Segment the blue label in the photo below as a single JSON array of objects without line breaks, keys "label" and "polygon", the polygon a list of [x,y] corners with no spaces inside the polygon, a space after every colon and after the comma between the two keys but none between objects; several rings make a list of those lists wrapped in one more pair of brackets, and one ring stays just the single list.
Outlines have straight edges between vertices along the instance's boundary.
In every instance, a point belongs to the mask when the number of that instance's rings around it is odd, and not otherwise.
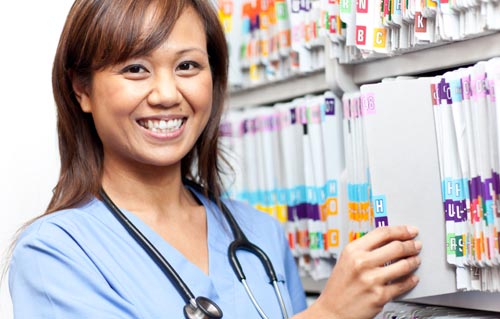
[{"label": "blue label", "polygon": [[377,218],[383,217],[387,216],[386,203],[386,199],[385,195],[380,195],[376,196],[373,196],[373,200],[372,204],[374,211],[374,216]]},{"label": "blue label", "polygon": [[486,224],[489,225],[493,224],[494,220],[494,212],[493,201],[491,200],[486,200],[485,203],[485,209],[486,213],[484,217],[485,217]]},{"label": "blue label", "polygon": [[456,201],[459,201],[468,197],[468,182],[464,179],[457,179],[445,178],[442,182],[443,199],[448,199]]},{"label": "blue label", "polygon": [[452,101],[456,102],[460,102],[463,100],[463,96],[462,85],[460,78],[459,80],[454,80],[450,81],[450,85],[451,95]]},{"label": "blue label", "polygon": [[294,191],[295,193],[295,199],[297,204],[304,203],[306,203],[307,196],[306,195],[306,187],[302,185],[303,186],[296,186]]},{"label": "blue label", "polygon": [[277,201],[279,205],[286,205],[288,202],[287,193],[288,193],[286,189],[281,188],[276,190],[277,196]]},{"label": "blue label", "polygon": [[318,202],[318,194],[315,186],[308,186],[306,190],[307,190],[307,195],[306,200],[307,198],[307,203],[313,204],[317,204]]},{"label": "blue label", "polygon": [[328,180],[325,185],[324,187],[324,191],[327,198],[333,197],[337,197],[337,181],[335,180]]}]

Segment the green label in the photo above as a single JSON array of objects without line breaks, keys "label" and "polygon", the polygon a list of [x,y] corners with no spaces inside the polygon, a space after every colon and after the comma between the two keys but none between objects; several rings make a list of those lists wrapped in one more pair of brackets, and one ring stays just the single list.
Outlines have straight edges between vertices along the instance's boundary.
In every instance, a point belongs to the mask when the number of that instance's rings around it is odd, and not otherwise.
[{"label": "green label", "polygon": [[454,233],[448,233],[447,236],[447,255],[454,255],[456,254],[457,246],[456,241],[456,237]]},{"label": "green label", "polygon": [[340,3],[340,11],[343,13],[351,13],[352,11],[352,1],[350,0],[341,0]]}]

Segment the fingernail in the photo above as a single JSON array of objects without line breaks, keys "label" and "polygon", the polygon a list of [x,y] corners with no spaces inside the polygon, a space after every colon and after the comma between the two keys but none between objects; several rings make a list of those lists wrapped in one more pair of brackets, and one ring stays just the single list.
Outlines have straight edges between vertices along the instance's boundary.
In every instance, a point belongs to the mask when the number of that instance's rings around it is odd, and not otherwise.
[{"label": "fingernail", "polygon": [[422,242],[420,241],[416,241],[414,242],[415,248],[418,251],[416,252],[420,252],[422,248]]},{"label": "fingernail", "polygon": [[411,278],[412,282],[415,284],[419,282],[419,280],[418,276],[414,275],[412,275]]},{"label": "fingernail", "polygon": [[414,236],[418,234],[418,228],[413,226],[407,226],[407,229],[410,234]]}]

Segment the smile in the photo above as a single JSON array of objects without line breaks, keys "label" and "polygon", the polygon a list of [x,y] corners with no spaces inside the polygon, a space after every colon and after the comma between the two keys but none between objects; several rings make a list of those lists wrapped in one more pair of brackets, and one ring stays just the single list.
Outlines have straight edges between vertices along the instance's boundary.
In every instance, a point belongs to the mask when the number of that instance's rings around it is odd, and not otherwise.
[{"label": "smile", "polygon": [[185,119],[179,119],[161,120],[147,119],[149,120],[138,120],[138,124],[146,129],[156,133],[168,133],[173,132],[181,128],[185,121]]}]

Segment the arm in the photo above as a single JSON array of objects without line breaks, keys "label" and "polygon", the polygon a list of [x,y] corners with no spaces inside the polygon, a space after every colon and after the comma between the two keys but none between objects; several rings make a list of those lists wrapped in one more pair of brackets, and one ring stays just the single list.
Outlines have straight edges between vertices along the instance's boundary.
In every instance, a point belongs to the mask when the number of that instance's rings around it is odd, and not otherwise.
[{"label": "arm", "polygon": [[[378,228],[359,239],[347,245],[341,254],[323,291],[320,296],[312,306],[303,312],[293,317],[293,319],[364,319],[372,318],[383,309],[384,305],[399,295],[413,288],[418,283],[418,278],[412,273],[420,263],[418,255],[422,244],[414,239],[418,232],[414,227],[400,226]],[[388,262],[393,262],[386,266]]]}]

